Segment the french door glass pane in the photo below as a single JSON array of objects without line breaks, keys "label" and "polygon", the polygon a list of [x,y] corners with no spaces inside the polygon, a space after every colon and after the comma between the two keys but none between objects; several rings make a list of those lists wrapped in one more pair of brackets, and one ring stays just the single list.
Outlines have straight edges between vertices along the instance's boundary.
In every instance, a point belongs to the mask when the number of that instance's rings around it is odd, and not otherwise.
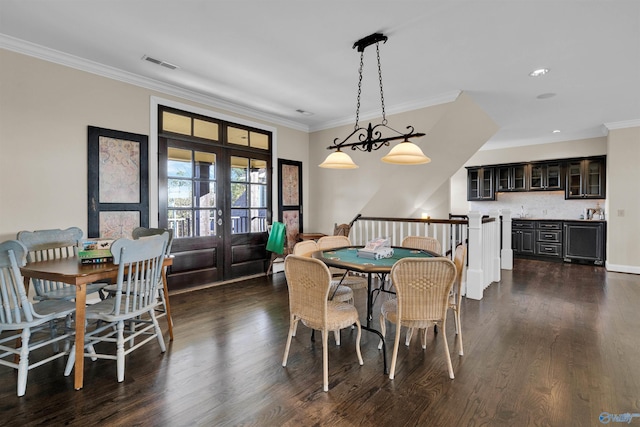
[{"label": "french door glass pane", "polygon": [[208,236],[212,236],[216,234],[216,213],[215,209],[198,209],[194,211],[195,217],[195,222],[196,226],[195,235],[201,237]]},{"label": "french door glass pane", "polygon": [[199,178],[215,180],[216,178],[215,174],[216,168],[216,155],[212,153],[202,152],[194,151],[195,168],[196,172],[195,177]]},{"label": "french door glass pane", "polygon": [[191,207],[193,198],[192,187],[192,181],[188,179],[170,179],[167,180],[168,186],[168,207]]},{"label": "french door glass pane", "polygon": [[231,222],[232,234],[247,233],[249,230],[250,220],[249,213],[250,215],[249,209],[231,209]]},{"label": "french door glass pane", "polygon": [[267,196],[266,185],[256,184],[251,184],[251,202],[250,207],[267,207]]},{"label": "french door glass pane", "polygon": [[248,174],[248,159],[239,157],[231,156],[231,181],[238,181],[245,182],[249,180],[247,178]]},{"label": "french door glass pane", "polygon": [[169,147],[168,150],[167,175],[171,177],[191,178],[193,175],[192,170],[191,151],[187,150]]},{"label": "french door glass pane", "polygon": [[235,183],[231,183],[231,201],[232,207],[247,207],[249,206],[247,198],[248,194],[248,188],[247,184]]},{"label": "french door glass pane", "polygon": [[251,232],[263,232],[267,231],[266,221],[267,217],[267,209],[251,209]]},{"label": "french door glass pane", "polygon": [[267,162],[263,160],[251,159],[251,171],[250,175],[251,182],[258,183],[266,184],[267,180]]},{"label": "french door glass pane", "polygon": [[174,229],[174,237],[179,238],[188,237],[192,237],[192,210],[186,210],[168,209],[168,220],[169,228]]},{"label": "french door glass pane", "polygon": [[215,181],[194,181],[195,189],[197,207],[216,207],[216,198],[215,187],[216,189]]}]

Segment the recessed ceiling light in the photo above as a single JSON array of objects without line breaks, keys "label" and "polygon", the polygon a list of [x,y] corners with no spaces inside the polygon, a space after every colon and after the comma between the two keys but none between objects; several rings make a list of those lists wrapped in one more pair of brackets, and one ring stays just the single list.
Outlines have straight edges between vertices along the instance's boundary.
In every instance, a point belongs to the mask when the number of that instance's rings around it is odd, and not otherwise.
[{"label": "recessed ceiling light", "polygon": [[547,99],[556,96],[556,93],[544,93],[539,95],[535,98],[540,99]]},{"label": "recessed ceiling light", "polygon": [[298,109],[295,111],[301,114],[306,116],[310,116],[314,114],[314,113],[306,111],[301,109]]},{"label": "recessed ceiling light", "polygon": [[548,73],[550,70],[546,68],[541,68],[539,69],[534,70],[528,74],[530,75],[528,76],[535,77],[539,77],[544,75]]},{"label": "recessed ceiling light", "polygon": [[562,132],[558,129],[556,129],[551,132],[555,134]]}]

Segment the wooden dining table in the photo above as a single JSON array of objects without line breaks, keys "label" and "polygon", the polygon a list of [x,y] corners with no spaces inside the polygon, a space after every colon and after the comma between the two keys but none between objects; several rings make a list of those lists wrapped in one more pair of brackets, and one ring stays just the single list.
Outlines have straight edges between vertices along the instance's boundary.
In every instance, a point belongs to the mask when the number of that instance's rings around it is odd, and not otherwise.
[{"label": "wooden dining table", "polygon": [[[84,342],[86,311],[86,285],[105,279],[117,279],[118,270],[119,266],[111,262],[96,264],[82,264],[78,258],[73,257],[28,263],[20,268],[24,281],[25,288],[28,292],[30,279],[40,279],[61,282],[75,286],[75,303],[76,307],[75,318],[75,360],[74,387],[77,391],[83,388],[84,357]],[[173,257],[165,257],[162,276],[164,293],[167,309],[167,319],[169,327],[170,340],[173,340],[173,326],[169,306],[169,299],[166,278],[166,267],[173,265]]]}]

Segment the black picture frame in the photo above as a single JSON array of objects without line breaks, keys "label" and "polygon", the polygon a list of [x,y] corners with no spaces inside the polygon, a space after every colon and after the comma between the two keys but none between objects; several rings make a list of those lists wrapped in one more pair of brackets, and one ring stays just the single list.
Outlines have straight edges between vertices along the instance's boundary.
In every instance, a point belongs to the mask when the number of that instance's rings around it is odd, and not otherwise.
[{"label": "black picture frame", "polygon": [[303,232],[303,225],[302,162],[298,161],[283,159],[278,158],[278,221],[283,222],[287,228],[287,247],[290,253],[297,240],[299,233]]},{"label": "black picture frame", "polygon": [[149,227],[149,197],[148,136],[121,131],[88,126],[88,238],[109,238],[130,237],[132,229],[138,226]]}]

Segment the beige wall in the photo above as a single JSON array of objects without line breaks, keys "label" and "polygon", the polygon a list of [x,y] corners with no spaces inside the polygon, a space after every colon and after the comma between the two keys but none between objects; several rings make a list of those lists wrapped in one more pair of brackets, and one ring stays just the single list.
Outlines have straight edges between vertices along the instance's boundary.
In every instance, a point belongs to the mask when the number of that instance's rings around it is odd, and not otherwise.
[{"label": "beige wall", "polygon": [[[0,240],[15,238],[17,232],[24,229],[64,228],[77,225],[87,232],[87,125],[135,133],[150,135],[150,98],[157,97],[188,104],[211,111],[211,115],[221,114],[230,115],[213,108],[121,82],[5,50],[0,49],[0,62],[3,68],[0,77]],[[307,162],[308,133],[239,116],[241,120],[250,120],[276,129],[278,157]],[[150,139],[150,145],[156,143]]]},{"label": "beige wall", "polygon": [[[311,133],[309,153],[311,186],[311,205],[314,215],[311,225],[314,231],[332,233],[334,223],[349,223],[359,212],[365,216],[419,218],[426,212],[433,218],[447,218],[449,211],[449,179],[499,128],[474,102],[467,94],[461,93],[455,101],[387,117],[389,126],[402,131],[408,125],[413,125],[417,131],[424,132],[426,136],[415,141],[433,161],[425,165],[405,166],[386,164],[380,160],[391,148],[385,147],[370,153],[345,149],[360,169],[340,170],[324,169],[317,167],[330,152],[326,147],[332,144],[335,138],[345,138],[353,129],[353,125]],[[371,121],[378,124],[380,119],[376,118]],[[360,123],[364,128],[369,120]]]},{"label": "beige wall", "polygon": [[608,218],[608,251],[607,268],[611,270],[640,274],[640,211],[640,127],[610,130],[608,138],[607,174]]}]

